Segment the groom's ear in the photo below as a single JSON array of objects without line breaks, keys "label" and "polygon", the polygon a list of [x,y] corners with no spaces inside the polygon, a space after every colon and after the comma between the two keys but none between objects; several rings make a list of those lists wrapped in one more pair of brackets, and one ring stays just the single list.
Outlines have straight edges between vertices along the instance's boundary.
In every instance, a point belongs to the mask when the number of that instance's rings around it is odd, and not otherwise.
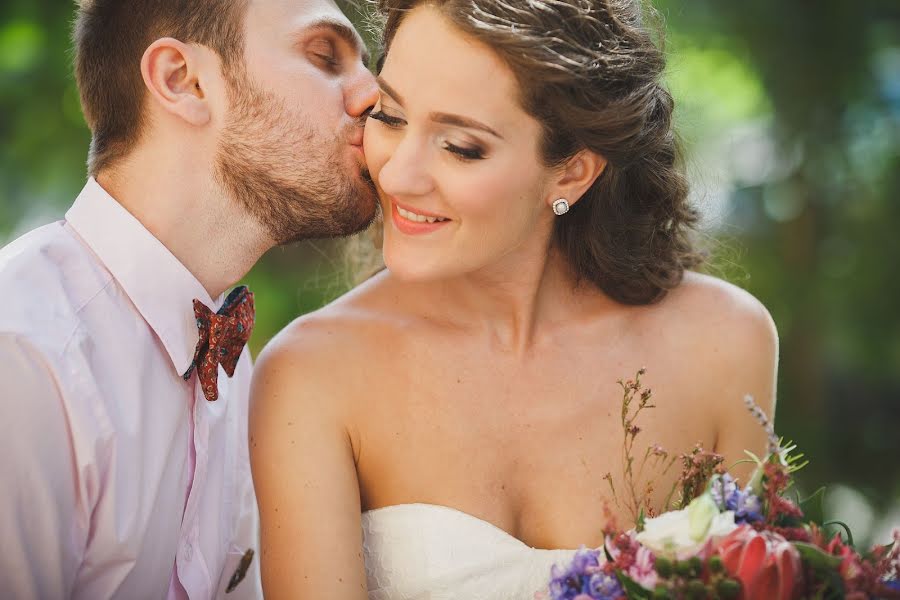
[{"label": "groom's ear", "polygon": [[607,164],[606,158],[588,149],[583,149],[570,158],[561,168],[555,187],[555,195],[549,199],[550,204],[558,198],[566,198],[570,205],[578,201],[588,190],[603,172]]},{"label": "groom's ear", "polygon": [[196,47],[183,43],[173,38],[161,38],[152,43],[145,51],[141,63],[141,72],[152,101],[166,111],[195,126],[205,125],[211,119],[210,108],[200,80],[200,58]]}]

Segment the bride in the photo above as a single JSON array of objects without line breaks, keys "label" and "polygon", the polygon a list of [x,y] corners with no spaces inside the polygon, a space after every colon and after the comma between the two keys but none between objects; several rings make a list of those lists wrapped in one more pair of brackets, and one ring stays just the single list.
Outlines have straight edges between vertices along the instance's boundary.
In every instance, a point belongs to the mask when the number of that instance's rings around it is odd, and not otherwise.
[{"label": "bride", "polygon": [[[664,62],[634,0],[380,0],[386,53],[380,66],[380,96],[365,130],[365,153],[384,213],[383,252],[386,269],[334,303],[289,325],[267,347],[256,365],[251,422],[251,459],[261,514],[261,568],[267,598],[390,599],[529,599],[548,582],[550,565],[570,558],[574,548],[601,544],[605,504],[624,527],[630,515],[616,505],[603,475],[622,476],[621,390],[616,383],[643,367],[657,407],[642,414],[639,442],[659,444],[675,455],[699,443],[724,455],[729,466],[746,450],[763,453],[766,437],[741,402],[748,393],[771,415],[773,411],[778,339],[768,312],[753,297],[729,284],[692,271],[701,261],[688,236],[697,217],[688,206],[672,130],[672,99],[660,84]],[[674,470],[653,483],[657,507],[678,475]]]}]

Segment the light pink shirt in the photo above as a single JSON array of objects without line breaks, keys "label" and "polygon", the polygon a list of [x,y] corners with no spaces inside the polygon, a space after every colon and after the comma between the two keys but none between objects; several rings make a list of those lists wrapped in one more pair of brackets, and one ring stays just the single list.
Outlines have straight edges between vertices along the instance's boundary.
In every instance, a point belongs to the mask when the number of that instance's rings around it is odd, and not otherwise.
[{"label": "light pink shirt", "polygon": [[[220,368],[218,401],[205,400],[194,373],[188,382],[180,376],[189,369],[198,335],[191,304],[195,297],[216,311],[224,299],[212,300],[196,278],[150,233],[91,178],[63,220],[32,231],[0,250],[0,594],[5,598],[143,599],[188,597],[192,600],[221,597],[245,549],[257,549],[258,517],[249,466],[247,439],[247,407],[252,362],[246,348],[231,379]],[[228,598],[261,598],[257,555],[245,579]]]}]

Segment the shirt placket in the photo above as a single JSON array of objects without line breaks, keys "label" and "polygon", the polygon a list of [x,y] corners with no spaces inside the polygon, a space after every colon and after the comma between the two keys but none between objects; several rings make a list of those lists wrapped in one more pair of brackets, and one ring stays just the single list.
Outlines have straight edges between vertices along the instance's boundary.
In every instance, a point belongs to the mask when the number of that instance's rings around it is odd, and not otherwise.
[{"label": "shirt placket", "polygon": [[176,561],[179,579],[188,596],[192,600],[211,597],[211,581],[207,565],[200,546],[199,511],[206,485],[209,441],[209,422],[205,415],[206,401],[200,385],[195,376],[194,381],[193,433],[192,440],[195,456],[195,467],[181,530],[181,539]]}]

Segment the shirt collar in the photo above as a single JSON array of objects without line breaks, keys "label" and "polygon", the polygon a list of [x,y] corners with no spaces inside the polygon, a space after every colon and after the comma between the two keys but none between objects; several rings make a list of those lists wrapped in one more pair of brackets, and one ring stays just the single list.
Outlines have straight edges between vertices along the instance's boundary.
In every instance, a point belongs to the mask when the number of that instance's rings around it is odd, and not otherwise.
[{"label": "shirt collar", "polygon": [[130,213],[98,184],[94,178],[90,178],[65,217],[68,223],[103,263],[162,342],[179,375],[184,374],[190,367],[199,335],[192,306],[192,299],[198,299],[215,312],[222,303],[224,295],[214,301],[206,290],[188,269]]}]

